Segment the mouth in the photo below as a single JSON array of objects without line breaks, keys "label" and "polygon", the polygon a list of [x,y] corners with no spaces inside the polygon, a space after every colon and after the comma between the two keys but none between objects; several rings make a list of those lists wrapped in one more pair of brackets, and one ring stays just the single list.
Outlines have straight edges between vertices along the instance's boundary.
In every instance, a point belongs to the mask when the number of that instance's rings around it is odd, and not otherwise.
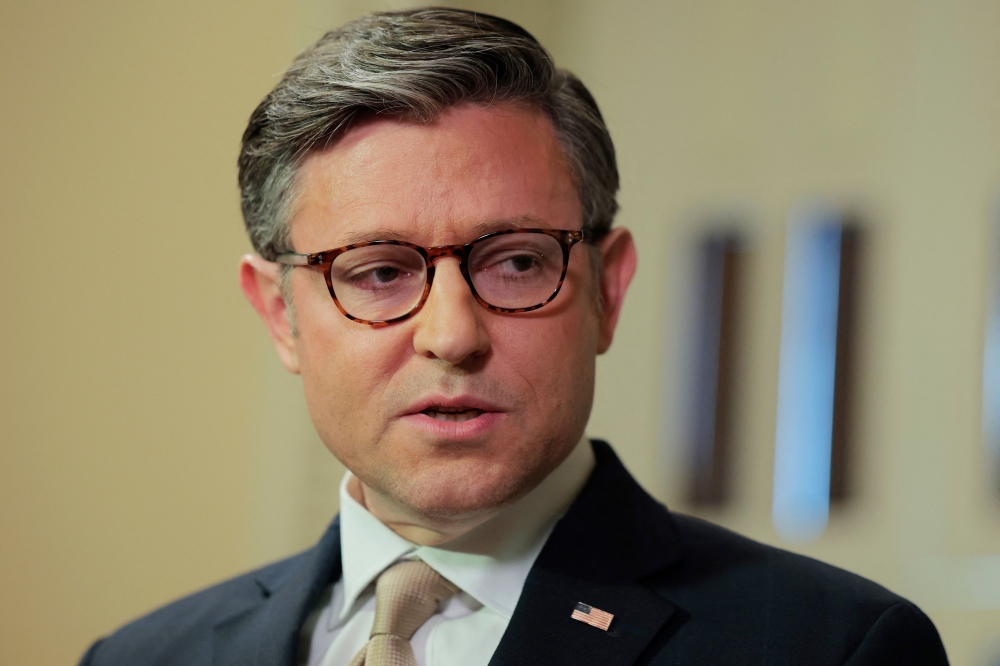
[{"label": "mouth", "polygon": [[474,408],[433,406],[418,412],[439,421],[462,422],[474,419],[486,412],[482,410]]},{"label": "mouth", "polygon": [[402,421],[424,432],[436,441],[452,441],[473,440],[486,435],[501,424],[507,415],[507,409],[474,395],[466,394],[455,396],[447,396],[439,394],[425,397],[412,404],[400,416]]}]

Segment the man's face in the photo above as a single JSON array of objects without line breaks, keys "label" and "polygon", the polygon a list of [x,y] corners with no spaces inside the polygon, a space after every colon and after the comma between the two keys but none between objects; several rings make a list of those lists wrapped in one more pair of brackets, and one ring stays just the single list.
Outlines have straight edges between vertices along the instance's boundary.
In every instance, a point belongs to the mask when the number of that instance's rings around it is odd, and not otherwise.
[{"label": "man's face", "polygon": [[[534,313],[496,314],[477,304],[453,257],[438,260],[432,290],[422,309],[410,319],[380,328],[351,321],[338,311],[319,272],[297,269],[291,276],[290,291],[298,329],[282,358],[301,374],[310,414],[323,441],[335,456],[366,485],[402,507],[431,518],[471,515],[500,506],[526,493],[562,461],[582,435],[592,403],[596,355],[610,343],[609,317],[596,306],[599,286],[586,245],[573,248],[565,281],[557,299]],[[466,243],[489,231],[519,226],[579,230],[581,225],[581,206],[550,121],[540,112],[506,105],[485,109],[465,104],[448,110],[430,123],[380,118],[355,127],[330,147],[310,155],[299,168],[290,226],[292,245],[300,254],[317,252],[364,240],[395,238],[426,246]]]}]

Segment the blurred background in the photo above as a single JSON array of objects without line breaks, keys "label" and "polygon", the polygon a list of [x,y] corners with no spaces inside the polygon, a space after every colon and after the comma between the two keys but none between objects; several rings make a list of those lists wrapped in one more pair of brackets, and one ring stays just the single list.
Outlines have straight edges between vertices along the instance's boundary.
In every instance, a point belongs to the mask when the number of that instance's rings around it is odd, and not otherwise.
[{"label": "blurred background", "polygon": [[[912,599],[935,620],[954,664],[1000,665],[1000,215],[1000,2],[993,0],[718,1],[496,0],[460,4],[521,22],[590,87],[605,115],[618,150],[623,185],[618,223],[634,230],[641,262],[612,350],[599,361],[597,396],[588,433],[608,439],[645,487],[676,510],[695,513],[765,542],[796,550],[860,573]],[[285,375],[236,283],[237,260],[248,248],[239,214],[235,162],[246,119],[295,54],[332,27],[368,11],[415,4],[350,0],[179,0],[157,3],[4,0],[0,5],[0,226],[3,240],[0,285],[0,664],[73,664],[91,641],[158,604],[313,544],[335,512],[340,468],[314,436],[294,377]]]}]

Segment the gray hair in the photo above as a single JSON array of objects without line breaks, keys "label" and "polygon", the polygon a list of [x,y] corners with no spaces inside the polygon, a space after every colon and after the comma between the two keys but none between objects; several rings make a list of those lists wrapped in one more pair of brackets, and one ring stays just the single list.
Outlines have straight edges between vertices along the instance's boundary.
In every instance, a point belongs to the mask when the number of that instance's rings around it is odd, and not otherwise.
[{"label": "gray hair", "polygon": [[429,8],[371,14],[331,31],[297,57],[274,89],[269,93],[250,116],[238,162],[242,210],[248,234],[256,250],[268,261],[290,250],[287,215],[298,164],[311,151],[331,144],[357,121],[374,116],[403,117],[428,122],[447,108],[463,103],[489,105],[499,103],[523,104],[544,111],[550,118],[570,169],[583,211],[582,227],[598,239],[608,232],[618,208],[616,197],[619,181],[613,144],[594,98],[574,74],[556,68],[551,57],[533,36],[516,24],[497,17],[457,9]]}]

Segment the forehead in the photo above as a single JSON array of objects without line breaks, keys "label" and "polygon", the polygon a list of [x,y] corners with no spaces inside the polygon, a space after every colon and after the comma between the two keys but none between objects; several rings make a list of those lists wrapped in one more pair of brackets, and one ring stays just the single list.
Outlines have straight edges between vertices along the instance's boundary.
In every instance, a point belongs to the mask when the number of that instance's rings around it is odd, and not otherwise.
[{"label": "forehead", "polygon": [[465,242],[496,227],[527,226],[579,229],[581,221],[579,200],[550,120],[541,111],[505,105],[487,108],[465,105],[451,108],[429,122],[394,119],[372,119],[352,129],[331,146],[308,156],[298,168],[290,228],[294,248],[300,252],[314,252],[367,239],[392,237],[428,245]]}]

